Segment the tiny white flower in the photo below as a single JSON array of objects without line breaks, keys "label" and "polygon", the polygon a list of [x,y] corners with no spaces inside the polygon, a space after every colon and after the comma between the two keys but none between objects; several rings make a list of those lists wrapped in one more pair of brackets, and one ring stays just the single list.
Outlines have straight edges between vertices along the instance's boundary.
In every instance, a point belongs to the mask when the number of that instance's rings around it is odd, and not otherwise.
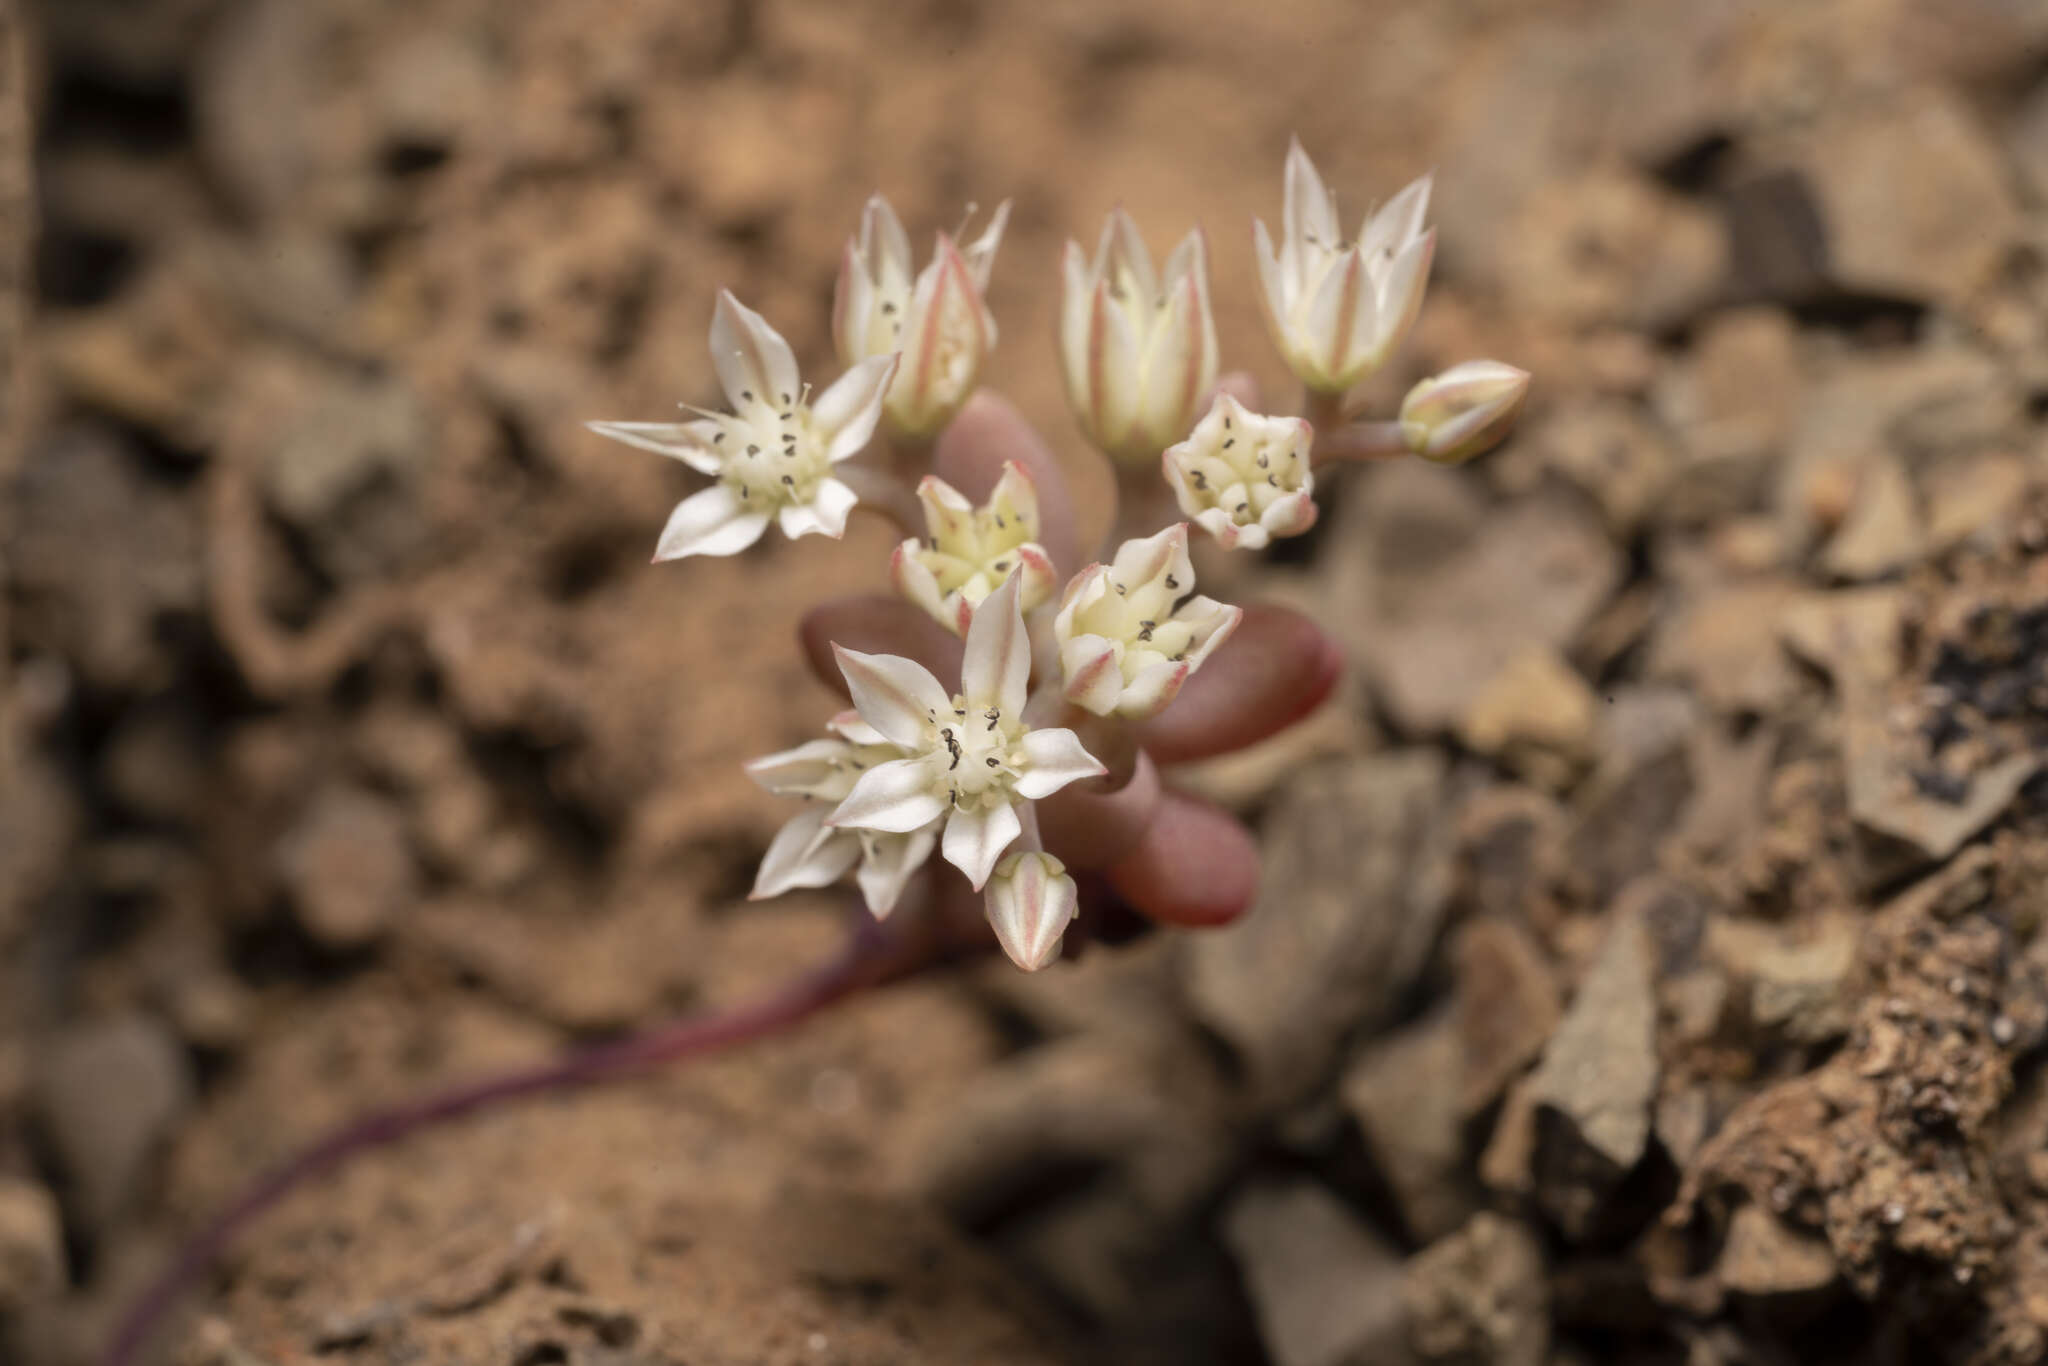
[{"label": "tiny white flower", "polygon": [[1108,455],[1127,462],[1149,461],[1187,432],[1216,377],[1218,351],[1207,278],[1205,241],[1199,230],[1190,233],[1167,258],[1163,277],[1155,275],[1150,257],[1132,219],[1120,209],[1110,215],[1091,262],[1076,242],[1068,241],[1064,258],[1060,343],[1068,398],[1090,440]]},{"label": "tiny white flower", "polygon": [[940,233],[932,259],[914,278],[909,238],[886,200],[875,194],[866,204],[857,236],[846,247],[834,297],[833,332],[841,362],[850,366],[871,358],[900,352],[904,359],[887,392],[885,410],[894,430],[912,437],[928,437],[946,424],[971,393],[982,363],[996,340],[996,324],[984,298],[990,271],[1008,219],[1009,201],[1002,202],[984,233],[963,251],[948,234]]},{"label": "tiny white flower", "polygon": [[1403,440],[1411,452],[1438,463],[1458,464],[1498,444],[1515,425],[1528,390],[1531,375],[1516,367],[1488,359],[1465,362],[1415,385],[1404,399],[1399,417]]},{"label": "tiny white flower", "polygon": [[710,331],[712,359],[732,413],[703,415],[684,423],[591,422],[588,427],[602,435],[679,460],[719,482],[677,505],[661,535],[654,557],[657,562],[693,555],[732,555],[754,544],[773,519],[790,538],[816,533],[838,538],[857,499],[853,490],[830,474],[832,465],[857,455],[870,441],[898,358],[882,355],[853,366],[813,401],[800,381],[794,356],[785,339],[760,316],[721,290]]},{"label": "tiny white flower", "polygon": [[950,696],[925,667],[903,657],[865,654],[834,646],[860,718],[907,755],[865,771],[826,821],[828,826],[894,833],[924,829],[944,818],[941,852],[979,890],[1023,827],[1016,804],[1045,797],[1071,783],[1107,772],[1069,729],[1029,729],[1022,721],[1032,655],[1019,604],[1019,580],[1014,575],[982,602],[967,631],[960,694]]},{"label": "tiny white flower", "polygon": [[1064,931],[1076,913],[1079,889],[1059,859],[1040,851],[1021,851],[1005,857],[984,892],[984,902],[989,921],[1007,955],[1022,969],[1033,972],[1056,958]]},{"label": "tiny white flower", "polygon": [[1055,623],[1068,701],[1096,714],[1141,719],[1155,714],[1173,700],[1188,677],[1235,630],[1243,611],[1193,593],[1194,575],[1187,548],[1187,525],[1178,523],[1151,537],[1124,542],[1110,565],[1092,564],[1068,583]]},{"label": "tiny white flower", "polygon": [[1423,228],[1431,187],[1430,176],[1417,179],[1364,221],[1355,242],[1344,241],[1334,201],[1298,140],[1291,141],[1286,164],[1282,241],[1277,252],[1262,220],[1254,225],[1263,307],[1272,336],[1296,376],[1316,391],[1340,395],[1378,368],[1407,333],[1420,307],[1434,250],[1435,232]]},{"label": "tiny white flower", "polygon": [[829,723],[835,738],[815,740],[746,764],[748,776],[773,794],[807,797],[813,804],[783,826],[764,855],[750,899],[770,898],[796,888],[830,885],[858,863],[856,879],[870,912],[881,918],[892,910],[908,880],[928,858],[939,836],[936,823],[914,831],[887,834],[836,829],[825,824],[832,807],[850,793],[862,772],[902,757],[902,750],[859,719],[858,713],[846,710]]},{"label": "tiny white flower", "polygon": [[1020,577],[1020,607],[1028,612],[1050,597],[1056,573],[1043,547],[1036,542],[1040,525],[1035,485],[1021,466],[1008,462],[986,505],[977,508],[953,487],[934,476],[923,478],[916,493],[925,510],[928,540],[905,539],[892,555],[892,579],[899,592],[956,634],[965,635],[976,608],[1013,571]]},{"label": "tiny white flower", "polygon": [[1221,394],[1188,439],[1168,449],[1163,456],[1164,473],[1183,514],[1209,532],[1226,548],[1263,549],[1272,538],[1298,535],[1308,530],[1317,519],[1309,457],[1313,439],[1313,428],[1300,418],[1255,415],[1227,394]]}]

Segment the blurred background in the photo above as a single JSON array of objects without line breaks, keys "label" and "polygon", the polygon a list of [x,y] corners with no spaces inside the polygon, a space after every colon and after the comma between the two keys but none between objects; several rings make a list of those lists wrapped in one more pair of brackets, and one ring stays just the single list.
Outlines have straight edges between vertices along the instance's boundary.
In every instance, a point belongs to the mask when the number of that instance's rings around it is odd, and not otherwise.
[{"label": "blurred background", "polygon": [[831,705],[793,649],[794,620],[826,592],[884,585],[885,529],[649,569],[646,554],[689,475],[581,429],[716,401],[703,340],[716,289],[733,287],[827,376],[830,282],[866,195],[886,192],[918,240],[1014,199],[990,297],[1003,335],[986,377],[1075,456],[1052,349],[1059,247],[1123,204],[1160,252],[1195,224],[1209,232],[1223,357],[1292,402],[1254,302],[1250,218],[1276,223],[1289,134],[1312,152],[1349,219],[1434,168],[1438,263],[1421,325],[1370,395],[1384,413],[1421,374],[1486,355],[1536,374],[1520,435],[1457,472],[1398,463],[1330,478],[1319,531],[1272,564],[1204,566],[1208,582],[1316,611],[1352,661],[1341,695],[1288,737],[1182,777],[1261,825],[1270,869],[1244,926],[1108,950],[1028,980],[999,964],[889,990],[764,1047],[618,1089],[495,1113],[365,1160],[289,1204],[228,1258],[172,1341],[180,1362],[1143,1363],[2033,1362],[2048,1354],[2048,941],[2038,937],[2048,845],[2048,11],[2038,0],[1433,0],[1429,3],[884,0],[0,0],[0,409],[6,670],[0,701],[0,1360],[81,1363],[180,1232],[257,1170],[365,1106],[759,990],[829,951],[836,902],[741,900],[779,813],[737,765],[808,736]]}]

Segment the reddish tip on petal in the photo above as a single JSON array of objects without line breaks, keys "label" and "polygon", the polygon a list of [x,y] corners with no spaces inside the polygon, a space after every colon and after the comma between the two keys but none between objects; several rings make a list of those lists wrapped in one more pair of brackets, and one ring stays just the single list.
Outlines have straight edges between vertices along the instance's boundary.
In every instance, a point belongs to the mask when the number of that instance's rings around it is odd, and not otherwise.
[{"label": "reddish tip on petal", "polygon": [[1336,645],[1308,618],[1287,608],[1255,604],[1245,609],[1236,630],[1189,679],[1171,705],[1140,728],[1141,743],[1158,764],[1188,762],[1239,749],[1276,733],[1309,713],[1327,697],[1341,672],[1342,656]]},{"label": "reddish tip on petal", "polygon": [[834,645],[871,654],[896,654],[919,662],[940,679],[958,679],[963,643],[923,611],[903,599],[882,595],[862,595],[831,600],[807,613],[799,627],[800,642],[813,673],[839,696],[849,695],[835,659]]},{"label": "reddish tip on petal", "polygon": [[1194,927],[1222,925],[1239,917],[1252,905],[1259,879],[1259,856],[1252,835],[1237,819],[1217,806],[1179,793],[1164,793],[1155,817],[1138,846],[1108,870],[1115,890],[1143,913],[1164,925]]}]

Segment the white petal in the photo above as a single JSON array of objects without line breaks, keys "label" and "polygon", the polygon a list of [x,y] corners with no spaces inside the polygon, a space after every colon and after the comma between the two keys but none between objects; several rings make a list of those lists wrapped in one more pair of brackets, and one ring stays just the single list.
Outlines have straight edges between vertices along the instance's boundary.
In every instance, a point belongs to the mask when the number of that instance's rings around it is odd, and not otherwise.
[{"label": "white petal", "polygon": [[1030,664],[1030,644],[1019,603],[1019,576],[1013,573],[977,607],[966,635],[962,669],[962,695],[970,708],[999,707],[1006,716],[1016,718],[1026,702]]},{"label": "white petal", "polygon": [[1011,201],[1006,199],[998,205],[987,228],[970,244],[962,249],[963,255],[972,272],[977,291],[986,292],[993,263],[1005,231],[1011,207]]},{"label": "white petal", "polygon": [[1331,390],[1348,387],[1351,378],[1344,371],[1358,338],[1361,308],[1368,319],[1377,302],[1371,278],[1357,249],[1345,253],[1323,276],[1302,318],[1302,342],[1314,373],[1305,377]]},{"label": "white petal", "polygon": [[1149,349],[1141,368],[1140,421],[1149,441],[1160,447],[1185,438],[1201,393],[1203,352],[1201,348],[1198,287],[1192,278],[1184,277],[1175,285],[1164,316],[1159,320],[1149,342]]},{"label": "white petal", "polygon": [[1256,530],[1262,546],[1267,535],[1284,538],[1303,534],[1315,524],[1318,516],[1318,509],[1309,491],[1305,489],[1280,496],[1268,506],[1256,525],[1243,529],[1247,537]]},{"label": "white petal", "polygon": [[1262,220],[1254,223],[1255,256],[1258,264],[1261,305],[1271,334],[1284,353],[1289,350],[1286,337],[1288,321],[1292,311],[1292,302],[1284,283],[1285,279],[1268,231]]},{"label": "white petal", "polygon": [[938,543],[938,548],[952,554],[962,554],[966,552],[965,540],[972,533],[974,507],[972,502],[946,481],[934,475],[927,475],[917,484],[916,495],[924,511],[928,535]]},{"label": "white petal", "polygon": [[626,444],[679,460],[701,473],[715,475],[722,469],[722,461],[710,440],[717,429],[717,423],[701,420],[684,423],[656,423],[593,421],[585,424],[591,431]]},{"label": "white petal", "polygon": [[891,580],[899,595],[921,609],[949,630],[959,631],[959,614],[940,588],[936,578],[920,556],[923,543],[913,538],[900,543],[891,556]]},{"label": "white petal", "polygon": [[1005,461],[1001,475],[990,495],[988,506],[993,513],[1003,519],[1006,533],[1013,533],[1019,542],[1036,542],[1040,527],[1039,505],[1035,482],[1027,470],[1015,461]]},{"label": "white petal", "polygon": [[1243,618],[1243,608],[1199,595],[1189,600],[1173,618],[1193,627],[1193,638],[1185,656],[1189,669],[1198,668],[1210,654],[1229,639]]},{"label": "white petal", "polygon": [[825,827],[825,807],[813,806],[786,823],[773,839],[762,861],[749,899],[762,899],[776,896],[794,888],[827,886],[845,873],[861,855],[860,843],[855,836]]},{"label": "white petal", "polygon": [[1024,797],[1038,800],[1073,782],[1104,775],[1107,771],[1106,766],[1087,752],[1075,732],[1062,728],[1034,729],[1023,736],[1021,746],[1030,764],[1016,781],[1015,790]]},{"label": "white petal", "polygon": [[1138,413],[1141,394],[1141,358],[1138,339],[1125,312],[1110,302],[1108,281],[1098,281],[1090,303],[1086,349],[1089,407],[1082,417],[1098,445],[1114,448],[1125,440]]},{"label": "white petal", "polygon": [[871,196],[864,206],[860,232],[861,249],[873,268],[876,278],[886,285],[909,281],[914,263],[908,237],[899,219],[885,198],[880,193]]},{"label": "white petal", "polygon": [[720,291],[710,334],[711,357],[729,402],[742,414],[752,407],[793,404],[799,393],[799,378],[794,356],[786,340],[760,315],[739,302],[729,291]]},{"label": "white petal", "polygon": [[1291,138],[1284,176],[1283,235],[1289,245],[1332,250],[1341,239],[1331,197],[1312,162],[1297,138]]},{"label": "white petal", "polygon": [[956,809],[947,820],[942,841],[942,856],[967,876],[976,891],[984,886],[1004,851],[1021,833],[1021,822],[1012,805],[1003,804],[972,811]]},{"label": "white petal", "polygon": [[1432,177],[1426,174],[1408,185],[1368,219],[1360,232],[1359,245],[1369,261],[1376,265],[1392,257],[1421,234],[1426,216],[1432,187]]},{"label": "white petal", "polygon": [[953,708],[950,696],[926,668],[904,657],[853,651],[834,645],[835,656],[861,718],[897,744],[918,748],[929,742],[934,717]]},{"label": "white petal", "polygon": [[878,918],[888,916],[908,881],[926,863],[937,843],[938,829],[935,823],[906,834],[868,834],[862,840],[864,854],[856,879],[868,909]]},{"label": "white petal", "polygon": [[1115,287],[1125,285],[1122,275],[1128,275],[1130,288],[1135,292],[1138,302],[1147,307],[1158,297],[1159,291],[1150,256],[1135,222],[1124,209],[1113,210],[1107,221],[1098,250],[1098,260],[1103,278]]},{"label": "white petal", "polygon": [[849,242],[842,254],[841,268],[835,286],[832,319],[832,329],[837,353],[843,365],[851,366],[870,356],[869,339],[877,301],[877,293],[869,271],[857,252],[854,244]]},{"label": "white petal", "polygon": [[[1175,523],[1150,536],[1126,541],[1118,549],[1112,561],[1112,582],[1124,587],[1126,600],[1142,590],[1157,589],[1168,606],[1194,585],[1194,576],[1188,550],[1185,524]],[[1173,584],[1164,583],[1167,578],[1173,579]]]},{"label": "white petal", "polygon": [[895,354],[871,358],[849,369],[819,396],[812,409],[813,422],[821,433],[829,434],[826,454],[828,461],[837,462],[859,454],[868,444],[882,411],[883,401],[900,358]]},{"label": "white petal", "polygon": [[1061,642],[1061,656],[1066,700],[1098,715],[1107,715],[1112,712],[1124,685],[1113,644],[1101,635],[1086,634]]},{"label": "white petal", "polygon": [[1020,968],[1034,972],[1057,957],[1062,934],[1077,912],[1078,887],[1057,859],[1033,850],[1006,859],[985,893],[985,911],[1003,949]]},{"label": "white petal", "polygon": [[770,518],[766,512],[752,510],[721,483],[686,499],[674,509],[659,539],[653,560],[660,562],[695,555],[724,556],[734,554],[754,544],[767,528]]},{"label": "white petal", "polygon": [[1134,720],[1149,718],[1165,708],[1177,695],[1194,666],[1185,661],[1159,660],[1154,663],[1141,667],[1119,694],[1115,710],[1116,714]]},{"label": "white petal", "polygon": [[805,793],[831,778],[849,751],[844,740],[816,739],[793,748],[747,762],[743,767],[748,776],[767,791],[779,794]]},{"label": "white petal", "polygon": [[932,792],[931,767],[922,759],[900,759],[880,764],[862,774],[847,797],[827,816],[827,825],[903,834],[930,823],[945,812],[948,803]]},{"label": "white petal", "polygon": [[787,504],[778,511],[778,523],[785,536],[793,539],[810,534],[821,534],[837,540],[844,535],[848,515],[859,499],[854,491],[842,482],[828,477],[821,480],[810,504]]},{"label": "white petal", "polygon": [[890,744],[889,739],[862,719],[857,710],[848,708],[834,715],[828,723],[828,729],[852,744],[866,746]]},{"label": "white petal", "polygon": [[1375,360],[1381,359],[1399,343],[1415,321],[1425,293],[1435,242],[1433,229],[1403,248],[1382,280],[1372,349]]}]

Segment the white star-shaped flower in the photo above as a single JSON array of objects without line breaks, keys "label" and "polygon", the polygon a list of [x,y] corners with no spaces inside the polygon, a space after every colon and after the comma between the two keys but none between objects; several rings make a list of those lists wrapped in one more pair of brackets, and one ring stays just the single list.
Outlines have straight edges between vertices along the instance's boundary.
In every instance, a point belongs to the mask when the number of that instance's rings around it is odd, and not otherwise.
[{"label": "white star-shaped flower", "polygon": [[826,822],[828,827],[899,833],[923,829],[944,818],[941,854],[981,889],[1006,848],[1023,832],[1017,805],[1050,795],[1070,783],[1107,772],[1069,729],[1027,727],[1022,720],[1032,656],[1019,602],[1019,579],[1013,575],[980,605],[966,634],[960,694],[950,695],[924,666],[899,656],[866,654],[834,646],[860,718],[907,756],[865,770]]},{"label": "white star-shaped flower", "polygon": [[851,792],[862,772],[902,757],[903,751],[849,710],[836,716],[828,726],[835,734],[747,763],[748,776],[771,793],[807,798],[812,804],[782,827],[762,860],[750,899],[764,899],[798,888],[830,885],[858,863],[857,881],[869,910],[879,918],[891,911],[909,879],[928,858],[938,838],[937,822],[916,830],[894,833],[839,829],[825,824],[831,809]]},{"label": "white star-shaped flower", "polygon": [[1298,418],[1264,416],[1250,412],[1228,394],[1221,394],[1187,440],[1168,449],[1163,456],[1164,473],[1183,513],[1214,536],[1225,548],[1262,549],[1274,538],[1298,535],[1308,530],[1317,519],[1309,457],[1314,433],[1308,423]]},{"label": "white star-shaped flower", "polygon": [[1435,231],[1423,229],[1432,185],[1429,176],[1416,180],[1364,221],[1355,241],[1344,241],[1334,200],[1298,140],[1291,142],[1286,164],[1282,240],[1277,252],[1263,222],[1254,223],[1263,308],[1273,337],[1296,376],[1319,393],[1343,393],[1380,366],[1413,324],[1424,293],[1435,244]]},{"label": "white star-shaped flower", "polygon": [[1235,630],[1243,610],[1193,593],[1194,575],[1187,548],[1187,524],[1178,523],[1151,537],[1124,542],[1109,565],[1092,564],[1068,583],[1055,623],[1068,701],[1096,714],[1140,719],[1154,715],[1173,700],[1189,675]]},{"label": "white star-shaped flower", "polygon": [[945,481],[927,475],[916,491],[925,512],[928,540],[905,539],[892,556],[892,579],[901,594],[957,634],[965,635],[976,607],[1012,572],[1020,576],[1020,606],[1027,612],[1049,598],[1056,572],[1038,540],[1040,522],[1035,485],[1022,467],[1010,461],[985,505],[977,507]]},{"label": "white star-shaped flower", "polygon": [[816,533],[838,538],[857,499],[855,491],[831,475],[832,465],[858,455],[872,437],[897,360],[896,355],[878,356],[853,366],[813,401],[800,380],[794,356],[785,339],[761,317],[721,290],[709,335],[713,362],[732,413],[708,413],[684,423],[593,422],[587,425],[602,435],[679,460],[718,482],[678,504],[661,534],[654,557],[657,562],[693,555],[732,555],[754,544],[773,520],[791,538]]}]

